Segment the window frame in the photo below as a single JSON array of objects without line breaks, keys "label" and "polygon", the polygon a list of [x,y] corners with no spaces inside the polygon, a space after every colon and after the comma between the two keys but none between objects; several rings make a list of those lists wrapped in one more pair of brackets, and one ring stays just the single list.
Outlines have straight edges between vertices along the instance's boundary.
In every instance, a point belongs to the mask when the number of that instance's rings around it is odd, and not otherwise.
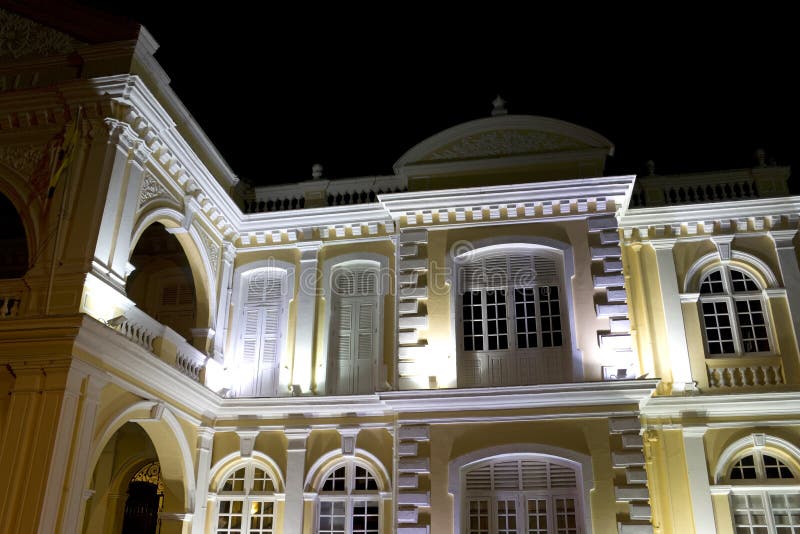
[{"label": "window frame", "polygon": [[[295,279],[293,265],[279,260],[270,259],[253,262],[240,266],[235,270],[231,294],[230,323],[231,327],[227,342],[232,349],[223,364],[230,369],[238,370],[240,365],[244,348],[243,337],[245,324],[244,319],[249,281],[254,276],[261,272],[269,273],[269,276],[281,277],[282,295],[278,320],[279,338],[277,348],[276,363],[277,369],[273,387],[268,395],[257,395],[263,397],[272,397],[289,393],[289,382],[290,378],[287,345],[292,334],[288,330],[291,302],[294,296]],[[234,372],[232,376],[235,383],[230,384],[231,390],[243,397],[256,397],[255,393],[241,394],[242,384],[236,380],[244,373]]]},{"label": "window frame", "polygon": [[[376,470],[369,464],[357,458],[343,458],[326,468],[318,479],[318,485],[316,495],[314,522],[315,532],[321,532],[320,524],[322,507],[323,503],[345,502],[345,534],[353,534],[353,512],[354,504],[360,502],[374,502],[378,508],[378,533],[383,532],[384,522],[384,493],[381,489],[382,484],[380,476],[376,474]],[[323,490],[324,485],[330,476],[340,468],[345,468],[345,491],[327,491]],[[375,480],[376,490],[354,490],[357,466],[363,469]]]},{"label": "window frame", "polygon": [[[731,265],[728,261],[705,269],[699,274],[697,282],[697,307],[704,344],[704,353],[707,358],[729,358],[770,356],[776,354],[776,341],[772,329],[772,314],[764,285],[759,278],[743,266]],[[746,351],[742,333],[742,325],[740,321],[740,314],[737,308],[737,303],[756,301],[761,305],[768,350],[764,351]],[[715,342],[722,343],[721,340],[709,340],[709,330],[714,328],[706,324],[707,313],[703,309],[705,304],[723,303],[726,305],[727,327],[730,329],[734,352],[711,353],[710,344]],[[735,291],[732,271],[742,274],[756,285],[758,289],[753,291]],[[703,284],[715,273],[719,273],[723,291],[718,293],[702,293]]]},{"label": "window frame", "polygon": [[[460,534],[471,534],[470,526],[471,502],[476,501],[488,501],[488,522],[487,534],[498,534],[500,530],[498,523],[498,501],[515,501],[516,530],[528,533],[530,513],[528,506],[531,500],[546,501],[547,534],[558,532],[556,500],[560,498],[572,498],[574,503],[575,534],[585,534],[584,494],[582,468],[573,461],[548,455],[520,453],[516,454],[492,456],[468,463],[460,468],[459,475],[460,494],[456,508],[460,508],[460,516],[461,528],[456,531]],[[493,465],[525,460],[539,462],[570,469],[575,475],[575,486],[571,488],[524,489],[467,489],[467,476],[471,472]],[[548,474],[547,481],[549,487],[552,480]]]},{"label": "window frame", "polygon": [[[543,238],[512,238],[507,242],[497,243],[491,239],[476,243],[476,247],[450,258],[450,278],[454,351],[457,356],[456,373],[458,387],[481,387],[527,385],[582,378],[582,366],[575,339],[573,299],[570,280],[573,274],[571,248],[563,243]],[[467,351],[464,346],[463,296],[468,290],[462,286],[461,270],[475,261],[480,261],[488,255],[508,254],[524,255],[532,259],[538,256],[553,261],[555,269],[554,275],[540,279],[534,278],[531,284],[517,285],[510,279],[506,285],[489,284],[481,289],[482,299],[481,305],[484,315],[483,324],[486,325],[486,291],[505,289],[507,335],[511,338],[507,349]],[[516,325],[515,289],[531,288],[536,290],[537,324],[537,335],[541,341],[542,334],[539,310],[538,287],[556,286],[559,291],[561,346],[517,348]],[[564,358],[557,371],[560,376],[545,376],[543,380],[536,380],[531,373],[518,372],[524,359],[548,358]],[[502,372],[501,380],[494,379],[488,371],[493,359],[508,360],[514,369]],[[481,383],[475,383],[470,374],[470,365],[482,372]],[[531,379],[515,380],[510,377],[525,377],[530,375]],[[530,365],[534,362],[523,362]]]},{"label": "window frame", "polygon": [[[279,493],[279,481],[269,466],[252,460],[245,462],[239,462],[225,470],[220,479],[215,496],[214,510],[212,527],[215,534],[220,532],[219,520],[221,512],[221,503],[226,502],[242,502],[241,527],[237,529],[243,534],[249,534],[250,530],[251,508],[254,502],[272,503],[272,525],[271,534],[276,534],[279,530],[278,502],[282,500],[283,494]],[[254,492],[252,488],[256,469],[263,471],[266,477],[272,482],[273,491],[266,491]],[[240,491],[224,490],[224,486],[232,476],[242,469],[246,470],[243,481],[244,490]],[[228,528],[224,533],[232,529]]]},{"label": "window frame", "polygon": [[[710,486],[711,494],[728,495],[729,516],[733,530],[737,529],[735,497],[752,496],[760,498],[764,512],[764,524],[759,526],[767,526],[767,531],[763,534],[775,534],[777,531],[775,523],[771,497],[783,495],[800,495],[800,448],[785,440],[774,436],[757,433],[738,439],[723,451],[717,464],[715,472],[716,485]],[[774,457],[792,472],[793,478],[767,478],[763,455]],[[731,479],[731,472],[738,462],[748,456],[753,456],[755,469],[757,476],[753,479]],[[800,517],[800,505],[793,512]],[[743,529],[755,525],[742,525]]]}]

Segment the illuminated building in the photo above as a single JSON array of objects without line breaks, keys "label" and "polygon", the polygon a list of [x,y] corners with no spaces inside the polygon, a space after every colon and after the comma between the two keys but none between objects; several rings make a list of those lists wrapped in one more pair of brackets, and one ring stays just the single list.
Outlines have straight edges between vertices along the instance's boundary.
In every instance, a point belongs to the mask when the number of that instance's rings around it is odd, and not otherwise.
[{"label": "illuminated building", "polygon": [[[509,115],[499,99],[491,116],[455,126],[418,143],[398,159],[393,175],[327,181],[318,168],[309,182],[245,190],[176,97],[154,59],[155,43],[143,29],[134,40],[87,42],[7,11],[0,11],[6,45],[0,75],[0,190],[18,214],[22,240],[5,240],[8,260],[0,286],[0,429],[0,532],[100,532],[143,531],[210,533],[494,533],[797,532],[800,528],[800,409],[797,322],[800,317],[800,274],[795,243],[800,201],[787,193],[788,168],[768,166],[690,176],[602,176],[612,143],[592,130],[550,118]],[[49,199],[49,181],[61,166],[63,147],[68,162]]]}]

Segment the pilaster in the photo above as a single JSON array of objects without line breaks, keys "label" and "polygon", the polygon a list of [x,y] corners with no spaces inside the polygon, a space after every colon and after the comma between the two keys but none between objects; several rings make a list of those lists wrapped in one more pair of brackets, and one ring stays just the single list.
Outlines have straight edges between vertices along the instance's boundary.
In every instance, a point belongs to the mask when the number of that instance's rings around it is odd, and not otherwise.
[{"label": "pilaster", "polygon": [[192,534],[204,534],[207,514],[208,500],[208,489],[213,445],[215,430],[206,426],[202,426],[198,428],[196,444],[197,450],[197,456],[195,461],[196,469],[195,509],[193,514],[192,529]]},{"label": "pilaster", "polygon": [[283,533],[288,534],[303,534],[304,488],[306,444],[311,429],[305,428],[286,428],[285,433],[288,440],[286,478],[286,494],[283,523]]},{"label": "pilaster", "polygon": [[655,251],[665,322],[666,337],[672,374],[672,390],[675,395],[696,389],[692,378],[688,348],[686,337],[678,285],[673,250],[676,239],[662,239],[649,242]]},{"label": "pilaster", "polygon": [[[296,318],[293,368],[291,386],[299,386],[301,392],[306,393],[310,392],[313,373],[313,355],[318,277],[318,254],[321,242],[298,243],[300,251],[300,263],[298,291],[296,295]],[[281,390],[287,391],[288,385]]]},{"label": "pilaster", "polygon": [[775,245],[783,283],[785,289],[794,327],[795,339],[800,335],[800,269],[797,262],[797,257],[793,240],[797,234],[796,228],[789,230],[772,230],[769,235],[773,238]]},{"label": "pilaster", "polygon": [[713,507],[711,498],[707,464],[704,443],[704,435],[708,429],[704,426],[696,427],[683,427],[683,435],[685,458],[685,466],[687,474],[692,505],[692,513],[696,533],[716,532]]}]

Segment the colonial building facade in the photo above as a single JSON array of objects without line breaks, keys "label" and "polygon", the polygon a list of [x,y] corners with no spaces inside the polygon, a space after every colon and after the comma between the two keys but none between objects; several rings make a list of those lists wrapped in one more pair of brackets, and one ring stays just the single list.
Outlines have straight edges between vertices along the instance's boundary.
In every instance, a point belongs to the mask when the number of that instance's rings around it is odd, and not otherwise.
[{"label": "colonial building facade", "polygon": [[615,147],[599,133],[555,119],[508,114],[499,99],[491,116],[455,126],[418,143],[396,161],[393,175],[327,180],[318,167],[307,182],[245,189],[178,99],[154,58],[156,43],[143,27],[116,37],[49,22],[19,8],[0,13],[0,186],[4,227],[0,298],[0,532],[259,534],[275,533],[378,534],[800,533],[800,272],[796,244],[800,199],[788,195],[789,168],[771,166],[684,176],[604,176],[604,163]]}]

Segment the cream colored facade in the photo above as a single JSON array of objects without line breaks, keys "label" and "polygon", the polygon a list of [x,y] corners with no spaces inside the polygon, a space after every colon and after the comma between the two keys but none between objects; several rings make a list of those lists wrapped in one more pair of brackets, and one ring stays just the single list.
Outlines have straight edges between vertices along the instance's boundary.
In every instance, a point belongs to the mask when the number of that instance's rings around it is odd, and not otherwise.
[{"label": "cream colored facade", "polygon": [[[0,57],[0,191],[16,209],[24,229],[27,264],[21,276],[0,281],[0,532],[120,532],[152,517],[161,533],[569,533],[800,532],[800,358],[796,334],[800,313],[800,277],[796,243],[800,200],[786,193],[787,168],[767,167],[680,177],[602,176],[612,143],[595,132],[559,120],[507,114],[499,101],[492,116],[458,125],[422,141],[399,158],[390,176],[327,180],[245,190],[170,88],[153,55],[157,45],[144,29],[133,41],[89,43],[2,10],[0,32],[11,26],[40,43]],[[65,130],[79,129],[72,158],[51,199],[46,193]],[[159,501],[135,501],[145,485]]]}]

